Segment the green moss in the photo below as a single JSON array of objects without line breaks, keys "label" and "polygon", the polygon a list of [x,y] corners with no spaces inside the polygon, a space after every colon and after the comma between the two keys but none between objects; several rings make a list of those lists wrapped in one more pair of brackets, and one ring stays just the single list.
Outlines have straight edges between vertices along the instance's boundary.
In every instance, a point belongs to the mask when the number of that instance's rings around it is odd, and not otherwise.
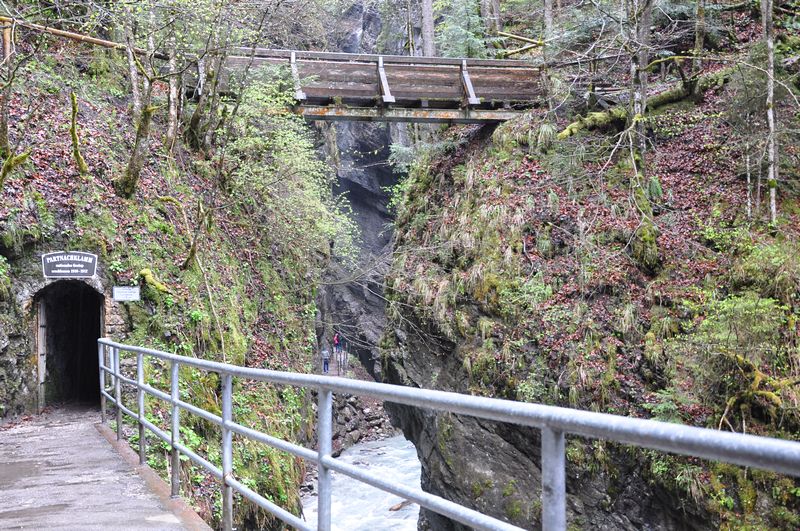
[{"label": "green moss", "polygon": [[493,346],[493,343],[488,343],[468,355],[466,359],[469,359],[468,368],[471,382],[485,387],[489,387],[494,383],[498,376],[498,364]]},{"label": "green moss", "polygon": [[77,98],[74,92],[70,92],[71,108],[71,122],[70,133],[72,142],[73,158],[74,158],[80,174],[83,175],[88,173],[88,167],[80,149],[80,140],[78,130],[77,118],[78,112],[78,105]]},{"label": "green moss", "polygon": [[438,425],[437,434],[437,444],[440,454],[450,468],[453,468],[453,458],[449,446],[453,436],[454,425],[450,414],[446,413],[439,416],[437,421]]},{"label": "green moss", "polygon": [[11,282],[11,275],[10,266],[6,258],[0,255],[0,301],[10,298]]},{"label": "green moss", "polygon": [[669,310],[661,306],[654,306],[650,311],[651,318],[650,323],[650,331],[656,339],[668,339],[677,335],[679,331],[679,324],[677,319],[673,317]]},{"label": "green moss", "polygon": [[516,480],[510,480],[504,487],[502,491],[503,497],[507,497],[511,496],[516,493],[517,488],[516,484]]},{"label": "green moss", "polygon": [[[25,246],[43,241],[51,237],[55,230],[55,218],[45,199],[36,189],[30,188],[25,191],[22,203],[23,209],[13,209],[3,225],[3,229],[0,233],[0,242],[5,248],[10,250],[12,255],[21,254]],[[31,215],[36,219],[36,223],[28,223],[26,218]]]},{"label": "green moss", "polygon": [[582,131],[602,128],[619,127],[623,127],[627,117],[627,110],[623,107],[616,107],[611,110],[606,112],[591,112],[584,116],[579,117],[557,135],[558,140],[563,140],[577,134]]},{"label": "green moss", "polygon": [[493,488],[493,483],[491,479],[486,479],[482,481],[476,481],[472,483],[471,488],[472,494],[474,499],[481,497],[485,492]]},{"label": "green moss", "polygon": [[647,103],[648,107],[654,109],[678,102],[686,98],[688,94],[683,85],[679,85],[679,86],[672,88],[654,96],[648,98]]},{"label": "green moss", "polygon": [[631,254],[638,265],[647,271],[652,273],[656,272],[660,264],[659,251],[657,243],[658,232],[653,222],[649,217],[645,217],[635,232],[631,244]]},{"label": "green moss", "polygon": [[521,501],[517,499],[513,499],[505,501],[505,510],[506,514],[510,520],[515,520],[519,518],[523,515],[523,506]]},{"label": "green moss", "polygon": [[164,284],[157,280],[151,269],[146,268],[139,271],[139,277],[144,281],[145,289],[144,295],[148,298],[156,302],[162,301],[163,295],[170,292],[169,288]]},{"label": "green moss", "polygon": [[755,288],[762,296],[775,298],[786,304],[791,304],[795,299],[797,293],[800,288],[800,248],[794,243],[787,241],[764,244],[756,247],[751,245],[748,253],[736,262],[731,270],[730,277],[734,286],[740,289],[745,288]]},{"label": "green moss", "polygon": [[108,259],[110,242],[114,242],[118,234],[118,225],[112,213],[102,205],[102,200],[95,190],[91,190],[84,195],[78,196],[77,201],[80,206],[75,216],[75,223],[80,230],[78,235],[72,239],[70,247],[74,249],[89,249],[96,250],[102,258]]},{"label": "green moss", "polygon": [[748,480],[745,470],[739,470],[737,475],[738,493],[743,512],[748,515],[754,513],[756,507],[757,497],[757,491],[752,481]]},{"label": "green moss", "polygon": [[30,155],[30,151],[18,154],[10,154],[5,160],[0,168],[0,188],[1,190],[8,176],[12,174],[14,170],[26,162]]}]

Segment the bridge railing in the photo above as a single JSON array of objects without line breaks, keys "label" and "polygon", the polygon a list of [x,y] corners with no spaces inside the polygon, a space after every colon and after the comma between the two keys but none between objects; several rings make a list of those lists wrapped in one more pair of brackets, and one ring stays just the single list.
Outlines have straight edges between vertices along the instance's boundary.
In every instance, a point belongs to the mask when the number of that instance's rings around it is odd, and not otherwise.
[{"label": "bridge railing", "polygon": [[[332,440],[333,393],[345,393],[378,398],[390,402],[537,428],[541,430],[542,529],[566,530],[565,434],[570,434],[768,470],[800,477],[800,443],[789,441],[565,408],[331,377],[248,368],[182,356],[101,339],[98,343],[102,418],[105,423],[108,402],[116,406],[117,438],[121,438],[123,412],[138,422],[140,462],[145,463],[146,428],[172,447],[172,494],[177,497],[180,486],[180,453],[185,455],[220,480],[223,490],[222,520],[224,529],[232,529],[234,491],[297,529],[308,530],[315,528],[236,480],[233,468],[232,434],[237,434],[298,456],[318,466],[318,530],[329,531],[331,527],[331,471],[336,471],[477,529],[498,530],[516,530],[520,528],[419,489],[407,488],[331,457]],[[318,392],[317,451],[305,448],[236,423],[232,414],[232,378],[314,389]],[[182,365],[220,374],[222,384],[222,407],[220,416],[181,400],[179,393],[179,372]],[[180,438],[180,410],[199,416],[221,427],[222,467],[218,467],[183,444]],[[151,357],[171,363],[170,394],[154,388],[144,382],[144,357]],[[171,404],[171,431],[165,431],[144,418],[144,398],[146,394]],[[120,352],[136,354],[136,379],[121,374]],[[137,409],[133,411],[122,403],[122,385],[133,386],[137,391]]]}]

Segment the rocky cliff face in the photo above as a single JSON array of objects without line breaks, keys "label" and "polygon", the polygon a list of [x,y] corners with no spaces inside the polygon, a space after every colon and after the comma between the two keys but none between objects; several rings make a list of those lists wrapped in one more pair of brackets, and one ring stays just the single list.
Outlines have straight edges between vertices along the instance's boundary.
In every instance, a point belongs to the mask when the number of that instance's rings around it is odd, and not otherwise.
[{"label": "rocky cliff face", "polygon": [[376,362],[379,358],[377,346],[386,324],[383,283],[391,257],[392,218],[387,208],[388,197],[385,188],[394,184],[396,178],[387,164],[389,146],[392,141],[390,129],[386,125],[353,123],[335,125],[335,148],[338,156],[336,193],[345,194],[351,204],[353,216],[359,226],[362,236],[357,265],[354,269],[333,263],[327,278],[328,283],[323,289],[323,302],[319,307],[323,309],[326,333],[322,340],[330,345],[333,331],[337,329],[344,338],[348,351],[356,355],[372,375],[376,375]]},{"label": "rocky cliff face", "polygon": [[[541,489],[540,431],[528,429],[451,414],[445,414],[387,404],[387,408],[408,439],[414,442],[422,465],[422,486],[425,490],[525,528],[537,527],[541,512],[539,497]],[[586,453],[585,461],[567,465],[568,519],[577,529],[608,530],[689,530],[710,528],[702,518],[693,521],[691,507],[685,512],[675,510],[682,502],[649,484],[639,471],[637,464],[604,445],[575,441],[570,444],[574,452]],[[438,334],[417,320],[390,331],[397,343],[385,372],[385,379],[391,383],[469,393],[470,377],[459,358],[465,346],[458,342],[430,339]],[[464,531],[471,529],[423,508],[420,513],[419,530]],[[422,338],[418,332],[432,336]]]},{"label": "rocky cliff face", "polygon": [[[531,116],[497,127],[451,128],[437,149],[418,161],[408,180],[397,215],[394,260],[386,285],[390,321],[382,346],[386,382],[576,408],[717,428],[732,413],[725,408],[759,381],[734,377],[742,372],[715,343],[735,327],[749,341],[764,341],[769,351],[791,355],[797,322],[786,313],[792,298],[775,291],[768,255],[794,279],[800,278],[791,255],[794,244],[750,231],[741,220],[746,194],[728,157],[711,157],[703,150],[727,142],[724,124],[714,122],[712,101],[695,110],[682,107],[652,121],[660,152],[651,169],[661,181],[648,192],[634,189],[624,160],[600,179],[591,172],[603,164],[585,153],[586,167],[575,167],[583,142],[603,142],[593,137],[542,152],[529,145]],[[796,500],[782,495],[797,481],[766,474],[607,443],[567,437],[568,521],[579,529],[708,529],[745,522],[757,528],[793,529],[798,521]],[[526,528],[539,526],[540,461],[538,431],[402,407],[390,409],[418,450],[425,489]],[[747,431],[792,438],[765,404],[756,400],[743,410]],[[669,125],[695,111],[711,117],[679,138],[670,135]],[[760,372],[782,374],[772,389],[791,403],[795,393],[779,386],[792,372],[762,357]],[[464,528],[423,510],[422,529],[451,530]],[[733,316],[758,310],[760,322],[775,323],[768,331]],[[696,156],[708,162],[703,173],[687,172],[681,162]],[[746,233],[745,244],[714,242]],[[640,218],[643,207],[652,208],[654,222]],[[702,133],[710,144],[692,143],[692,135]],[[752,342],[733,347],[749,353]]]},{"label": "rocky cliff face", "polygon": [[[378,345],[386,325],[383,282],[390,263],[393,218],[387,207],[388,199],[387,188],[395,184],[398,178],[388,164],[391,143],[405,141],[405,126],[377,123],[345,122],[320,126],[326,139],[325,150],[336,168],[338,183],[335,192],[348,198],[362,237],[358,265],[354,269],[333,263],[319,301],[321,324],[318,329],[319,342],[331,345],[333,330],[338,330],[345,340],[349,351],[356,355],[371,375],[379,378],[380,369]],[[339,51],[351,53],[376,53],[380,36],[384,28],[379,13],[374,5],[361,1],[353,3],[344,13],[338,31],[332,38]],[[402,53],[400,42],[380,51],[388,53]]]}]

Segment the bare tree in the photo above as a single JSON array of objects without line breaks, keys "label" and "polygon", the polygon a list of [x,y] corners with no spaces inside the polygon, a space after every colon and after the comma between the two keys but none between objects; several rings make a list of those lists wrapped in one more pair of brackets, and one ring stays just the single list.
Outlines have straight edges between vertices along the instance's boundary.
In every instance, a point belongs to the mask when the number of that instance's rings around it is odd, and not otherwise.
[{"label": "bare tree", "polygon": [[148,78],[148,90],[143,94],[142,109],[137,128],[134,146],[124,173],[122,177],[115,182],[115,188],[118,195],[128,198],[132,197],[135,192],[139,178],[149,151],[149,133],[153,115],[156,109],[151,104],[153,78]]},{"label": "bare tree", "polygon": [[695,32],[694,57],[692,65],[692,75],[695,76],[700,72],[702,63],[700,57],[704,51],[706,29],[705,24],[705,4],[706,0],[697,0],[695,12]]},{"label": "bare tree", "polygon": [[552,84],[549,70],[546,66],[547,62],[551,60],[551,47],[548,43],[551,41],[554,31],[554,9],[553,0],[544,0],[543,25],[543,42],[545,43],[542,47],[542,54],[545,65],[541,72],[542,85],[547,99],[548,107],[551,112],[554,110],[555,104],[553,96]]},{"label": "bare tree", "polygon": [[553,0],[544,0],[543,19],[544,32],[543,33],[543,40],[546,42],[552,38],[554,29],[554,9]]},{"label": "bare tree", "polygon": [[422,0],[422,29],[423,55],[429,57],[435,56],[436,53],[434,27],[434,17],[433,4],[432,0]]},{"label": "bare tree", "polygon": [[489,35],[496,35],[500,28],[500,0],[481,0],[480,4],[481,14],[486,30]]},{"label": "bare tree", "polygon": [[[155,39],[156,23],[154,7],[150,4],[147,11],[146,46],[147,54],[151,61],[155,53]],[[143,76],[143,92],[146,93],[151,90],[151,79],[147,76]]]},{"label": "bare tree", "polygon": [[635,148],[639,153],[642,167],[637,169],[639,173],[644,173],[644,157],[647,147],[643,118],[647,107],[647,69],[650,53],[650,39],[652,20],[653,0],[625,0],[629,33],[628,46],[631,58],[630,63],[632,114],[632,127],[636,137]]},{"label": "bare tree", "polygon": [[775,59],[773,13],[774,9],[773,0],[761,0],[764,38],[766,42],[768,59],[767,72],[767,86],[766,109],[768,128],[768,145],[767,149],[768,167],[768,185],[770,192],[770,219],[773,224],[777,222],[777,183],[778,179],[776,133],[774,102],[774,91]]},{"label": "bare tree", "polygon": [[2,62],[0,62],[0,187],[1,189],[6,179],[15,169],[26,161],[30,154],[30,149],[18,154],[17,150],[18,146],[12,146],[9,134],[9,120],[10,102],[12,95],[12,86],[17,74],[18,69],[30,60],[36,52],[41,44],[41,39],[36,43],[34,50],[27,54],[20,54],[15,50],[14,41],[14,34],[17,27],[16,22],[10,20],[2,28]]},{"label": "bare tree", "polygon": [[169,70],[172,74],[169,78],[169,91],[168,114],[167,130],[165,136],[165,147],[168,152],[172,151],[176,142],[178,126],[178,114],[180,98],[180,91],[181,77],[179,73],[177,57],[177,46],[175,33],[171,32],[168,38],[168,66]]},{"label": "bare tree", "polygon": [[139,72],[134,51],[135,47],[134,19],[129,6],[125,5],[123,24],[128,66],[129,81],[131,86],[132,102],[132,111],[134,122],[138,121],[141,115],[142,107],[142,94],[139,76]]},{"label": "bare tree", "polygon": [[3,28],[3,63],[2,67],[4,80],[2,91],[0,95],[0,158],[4,159],[11,154],[8,128],[9,102],[12,92],[11,93],[13,75],[12,54],[12,27]]}]

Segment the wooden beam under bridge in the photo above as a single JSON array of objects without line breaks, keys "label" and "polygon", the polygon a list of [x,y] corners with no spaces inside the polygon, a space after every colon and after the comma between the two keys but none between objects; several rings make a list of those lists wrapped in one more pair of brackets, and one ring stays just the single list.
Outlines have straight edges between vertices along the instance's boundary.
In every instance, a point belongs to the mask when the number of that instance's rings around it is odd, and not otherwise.
[{"label": "wooden beam under bridge", "polygon": [[429,123],[464,124],[485,123],[495,123],[509,120],[519,115],[521,111],[511,110],[481,109],[444,109],[365,107],[324,106],[309,106],[303,105],[296,108],[296,112],[301,115],[308,121],[361,121],[384,122]]}]

